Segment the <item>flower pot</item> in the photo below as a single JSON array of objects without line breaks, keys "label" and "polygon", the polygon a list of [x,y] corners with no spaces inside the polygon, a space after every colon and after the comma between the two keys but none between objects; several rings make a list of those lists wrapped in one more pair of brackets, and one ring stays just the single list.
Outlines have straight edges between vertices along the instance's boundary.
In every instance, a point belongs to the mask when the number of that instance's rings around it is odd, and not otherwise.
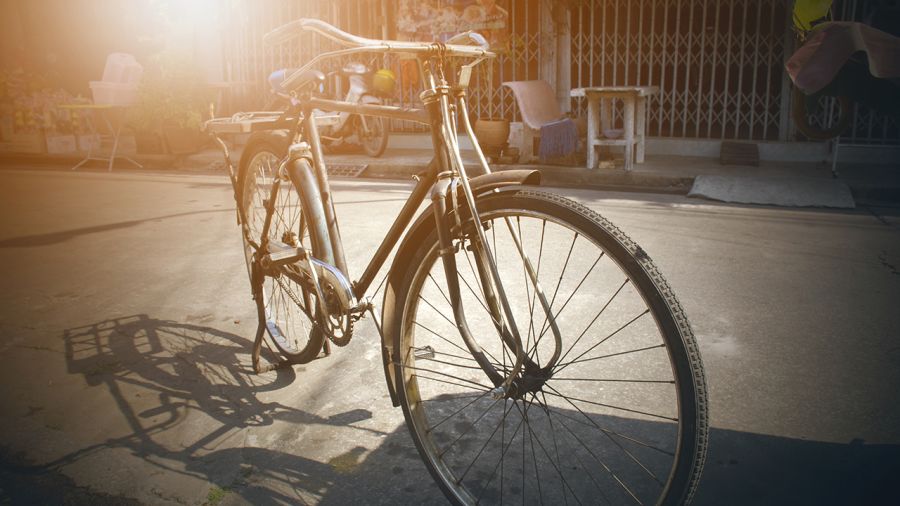
[{"label": "flower pot", "polygon": [[475,122],[474,132],[482,149],[486,155],[493,156],[498,156],[506,145],[510,130],[509,120],[504,119],[480,119]]}]

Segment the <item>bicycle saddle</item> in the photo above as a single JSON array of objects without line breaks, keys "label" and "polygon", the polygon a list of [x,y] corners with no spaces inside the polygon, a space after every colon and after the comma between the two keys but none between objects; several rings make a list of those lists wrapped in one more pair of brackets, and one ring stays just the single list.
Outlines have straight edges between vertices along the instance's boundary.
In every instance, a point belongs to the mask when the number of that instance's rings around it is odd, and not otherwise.
[{"label": "bicycle saddle", "polygon": [[303,72],[299,77],[292,89],[284,89],[283,84],[287,77],[291,76],[298,69],[294,68],[280,69],[272,72],[268,78],[270,86],[274,92],[284,94],[288,93],[294,89],[300,89],[310,85],[317,86],[325,81],[325,75],[321,72],[317,70],[308,70]]}]

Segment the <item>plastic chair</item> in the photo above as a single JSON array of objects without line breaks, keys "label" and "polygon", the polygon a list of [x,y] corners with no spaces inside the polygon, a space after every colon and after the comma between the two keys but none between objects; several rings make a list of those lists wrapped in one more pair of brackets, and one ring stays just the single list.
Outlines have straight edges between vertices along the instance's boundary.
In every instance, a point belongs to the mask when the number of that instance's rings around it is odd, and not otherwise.
[{"label": "plastic chair", "polygon": [[541,80],[532,80],[530,81],[514,81],[501,83],[511,89],[516,99],[523,123],[523,145],[520,152],[520,160],[527,162],[531,161],[535,158],[534,147],[534,140],[540,137],[541,127],[549,123],[555,122],[565,117],[558,104],[555,92],[548,82]]}]

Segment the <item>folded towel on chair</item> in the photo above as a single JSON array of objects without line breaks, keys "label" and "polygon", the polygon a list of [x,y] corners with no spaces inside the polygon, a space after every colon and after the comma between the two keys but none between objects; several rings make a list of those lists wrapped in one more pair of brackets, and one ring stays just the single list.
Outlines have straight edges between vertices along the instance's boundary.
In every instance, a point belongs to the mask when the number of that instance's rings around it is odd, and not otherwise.
[{"label": "folded towel on chair", "polygon": [[540,131],[540,140],[539,155],[541,160],[551,159],[570,155],[576,150],[577,130],[575,122],[568,118],[564,118],[559,120],[542,125]]}]

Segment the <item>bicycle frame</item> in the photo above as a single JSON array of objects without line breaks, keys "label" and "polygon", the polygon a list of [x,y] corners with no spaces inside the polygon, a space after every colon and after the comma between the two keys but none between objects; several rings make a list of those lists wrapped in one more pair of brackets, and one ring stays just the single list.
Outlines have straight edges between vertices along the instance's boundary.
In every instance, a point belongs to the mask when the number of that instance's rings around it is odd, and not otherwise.
[{"label": "bicycle frame", "polygon": [[[361,46],[320,55],[286,79],[284,85],[288,86],[313,65],[324,58],[365,51],[387,52],[398,51],[416,53],[420,76],[425,88],[421,95],[425,109],[419,109],[331,100],[313,96],[310,92],[291,98],[299,112],[291,131],[292,137],[301,134],[281,163],[281,170],[303,158],[309,160],[313,173],[304,175],[300,169],[290,172],[295,185],[310,204],[304,208],[311,226],[316,226],[325,258],[317,259],[334,267],[328,271],[351,290],[353,302],[350,307],[342,308],[348,318],[353,313],[374,312],[366,294],[378,273],[409,227],[426,196],[432,200],[431,213],[434,218],[456,323],[467,348],[494,385],[493,395],[498,399],[510,393],[513,381],[526,363],[523,345],[491,251],[482,227],[474,224],[474,237],[465,237],[473,247],[484,293],[495,325],[507,347],[515,353],[515,364],[506,375],[499,373],[486,357],[468,328],[456,276],[452,227],[462,225],[463,220],[478,216],[475,197],[500,187],[540,181],[536,171],[508,171],[493,175],[475,136],[467,112],[466,91],[473,67],[491,54],[480,48],[454,49],[477,60],[461,67],[456,85],[451,86],[444,71],[449,45],[412,43],[399,49],[387,43],[373,44],[364,38],[352,42]],[[418,177],[416,185],[358,280],[351,284],[332,197],[319,133],[313,109],[414,121],[430,125],[434,157],[426,172]],[[470,138],[485,175],[470,182],[461,155],[457,135],[457,115]],[[300,251],[268,254],[264,244],[260,244],[264,264],[306,259],[320,299],[321,309],[327,313],[310,254]],[[557,343],[561,338],[550,309],[524,251],[518,247],[541,303],[548,317]],[[352,37],[321,22],[305,20],[300,25],[345,43],[344,37]],[[388,373],[389,390],[396,403],[394,386]],[[386,369],[389,363],[387,344],[383,347]],[[274,202],[279,185],[274,185],[270,202]],[[508,226],[518,246],[517,237],[508,220]],[[460,188],[463,194],[462,202],[458,194]],[[546,367],[553,367],[554,359]]]},{"label": "bicycle frame", "polygon": [[[480,47],[370,40],[352,36],[318,20],[299,20],[286,26],[313,30],[352,48],[319,55],[284,81],[290,105],[285,112],[244,113],[208,123],[212,132],[282,131],[251,137],[242,156],[239,182],[224,143],[219,140],[232,181],[259,323],[251,357],[257,374],[284,365],[306,363],[350,342],[354,323],[369,311],[381,338],[384,373],[393,406],[400,406],[425,465],[452,503],[470,503],[512,497],[551,497],[550,502],[595,501],[597,490],[610,503],[657,494],[660,505],[690,499],[696,487],[707,447],[706,387],[696,341],[675,295],[643,250],[597,213],[562,196],[518,189],[517,185],[541,183],[538,170],[491,171],[468,119],[466,89],[473,67],[488,55],[483,38]],[[434,156],[356,281],[351,283],[319,130],[326,122],[314,113],[319,111],[415,121],[429,126]],[[419,63],[422,109],[314,97],[313,90],[325,77],[312,67],[324,58],[367,51],[412,53]],[[460,151],[457,132],[467,132],[485,174],[469,179]],[[283,362],[260,368],[260,348],[266,335]],[[371,301],[382,289],[377,279],[392,253],[395,257],[383,281],[381,324]],[[543,278],[552,292],[551,303],[537,280],[543,266]],[[471,59],[469,65],[456,66],[455,55]],[[635,365],[649,362],[645,373],[632,373]],[[589,313],[586,309],[606,296],[606,303]],[[645,449],[651,453],[650,467],[640,461]],[[522,334],[509,304],[514,298]],[[608,347],[594,351],[614,336],[622,336]],[[270,33],[285,35],[292,30],[281,27]],[[571,466],[562,464],[564,457],[578,460]],[[612,290],[587,286],[607,283]],[[559,327],[567,330],[565,348]],[[621,362],[598,360],[625,356]],[[587,293],[575,298],[584,283]],[[609,497],[603,490],[618,486]],[[540,485],[549,476],[550,487]]]}]

